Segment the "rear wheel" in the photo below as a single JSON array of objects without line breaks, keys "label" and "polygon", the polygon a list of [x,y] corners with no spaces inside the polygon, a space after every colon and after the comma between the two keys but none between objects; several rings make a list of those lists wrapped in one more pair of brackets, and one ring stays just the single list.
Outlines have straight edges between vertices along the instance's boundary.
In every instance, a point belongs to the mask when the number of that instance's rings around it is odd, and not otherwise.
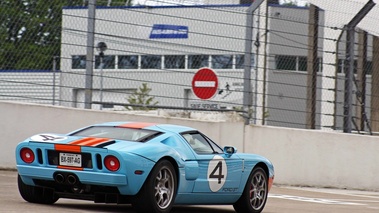
[{"label": "rear wheel", "polygon": [[236,212],[241,213],[251,212],[252,213],[260,213],[263,209],[266,203],[268,192],[268,180],[266,172],[260,167],[255,167],[251,173],[244,189],[243,193],[240,198],[233,206]]},{"label": "rear wheel", "polygon": [[140,191],[137,195],[133,203],[133,207],[139,212],[164,213],[168,213],[171,209],[174,202],[177,190],[177,178],[174,167],[170,162],[166,160],[162,160],[157,163],[149,175]]},{"label": "rear wheel", "polygon": [[23,182],[19,174],[18,177],[18,186],[19,192],[22,198],[26,201],[32,203],[48,204],[52,204],[56,202],[59,198],[55,195],[53,190],[50,190],[40,187],[33,186],[27,185]]}]

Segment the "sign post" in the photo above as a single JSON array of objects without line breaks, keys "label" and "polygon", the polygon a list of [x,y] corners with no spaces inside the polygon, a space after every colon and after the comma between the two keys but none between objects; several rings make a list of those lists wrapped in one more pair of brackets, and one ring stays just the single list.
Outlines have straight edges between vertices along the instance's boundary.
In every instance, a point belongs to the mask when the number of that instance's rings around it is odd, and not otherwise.
[{"label": "sign post", "polygon": [[205,100],[212,98],[216,93],[218,89],[218,78],[216,74],[212,69],[208,68],[200,68],[193,77],[192,82],[192,89],[195,95],[199,98]]}]

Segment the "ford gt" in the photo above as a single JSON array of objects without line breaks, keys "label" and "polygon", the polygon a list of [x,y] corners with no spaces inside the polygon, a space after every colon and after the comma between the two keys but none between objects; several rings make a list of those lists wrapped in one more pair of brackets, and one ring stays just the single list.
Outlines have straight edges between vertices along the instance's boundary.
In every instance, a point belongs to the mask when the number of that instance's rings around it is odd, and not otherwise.
[{"label": "ford gt", "polygon": [[153,212],[166,213],[171,211],[173,205],[216,205],[233,205],[236,212],[261,212],[266,204],[268,193],[273,183],[274,175],[274,169],[272,163],[264,157],[256,154],[237,153],[237,149],[232,146],[226,146],[222,148],[200,131],[190,127],[176,125],[134,122],[109,122],[85,127],[67,134],[60,134],[44,133],[35,135],[18,144],[15,151],[18,175],[18,188],[21,196],[26,202],[45,204],[53,204],[61,198],[78,199],[102,203],[132,204],[133,208],[138,212]]}]

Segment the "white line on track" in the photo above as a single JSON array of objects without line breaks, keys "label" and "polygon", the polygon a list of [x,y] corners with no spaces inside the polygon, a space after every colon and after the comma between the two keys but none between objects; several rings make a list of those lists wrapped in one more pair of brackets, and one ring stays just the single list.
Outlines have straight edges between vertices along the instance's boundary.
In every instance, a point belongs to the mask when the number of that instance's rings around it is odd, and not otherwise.
[{"label": "white line on track", "polygon": [[336,205],[367,205],[365,204],[349,202],[345,202],[337,200],[316,198],[304,197],[288,195],[273,194],[269,194],[269,197],[272,198],[284,199],[297,201],[308,202],[325,204]]}]

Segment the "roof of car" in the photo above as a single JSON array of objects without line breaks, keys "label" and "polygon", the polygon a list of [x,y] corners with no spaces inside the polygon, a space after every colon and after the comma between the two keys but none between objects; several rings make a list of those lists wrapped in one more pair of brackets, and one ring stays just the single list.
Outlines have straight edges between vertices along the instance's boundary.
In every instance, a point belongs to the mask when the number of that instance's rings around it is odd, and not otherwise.
[{"label": "roof of car", "polygon": [[122,121],[118,122],[109,122],[97,124],[93,125],[96,126],[111,126],[128,128],[145,129],[155,130],[160,131],[164,130],[165,131],[177,132],[178,133],[188,131],[197,130],[195,129],[190,127],[178,125],[170,124],[151,123],[147,122],[143,122],[125,121]]}]

